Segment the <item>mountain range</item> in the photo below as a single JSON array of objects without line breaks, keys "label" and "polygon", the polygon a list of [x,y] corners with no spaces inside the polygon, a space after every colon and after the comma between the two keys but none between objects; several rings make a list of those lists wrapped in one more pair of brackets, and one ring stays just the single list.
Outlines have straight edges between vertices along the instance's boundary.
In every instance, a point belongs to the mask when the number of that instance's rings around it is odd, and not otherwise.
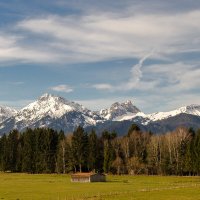
[{"label": "mountain range", "polygon": [[200,128],[200,105],[193,105],[185,106],[169,112],[158,112],[150,114],[145,114],[129,100],[122,103],[117,102],[112,104],[110,108],[97,111],[92,111],[77,103],[65,99],[59,96],[48,94],[44,94],[34,102],[25,107],[20,110],[16,110],[5,106],[0,106],[0,135],[1,135],[15,129],[22,131],[29,127],[29,128],[46,127],[52,128],[56,130],[62,130],[66,133],[72,132],[79,124],[87,130],[91,130],[93,127],[99,133],[106,129],[110,131],[116,131],[119,135],[123,135],[127,133],[128,129],[132,123],[138,124],[142,130],[155,132],[156,133],[162,133],[173,130],[179,126],[193,127],[195,129]]}]

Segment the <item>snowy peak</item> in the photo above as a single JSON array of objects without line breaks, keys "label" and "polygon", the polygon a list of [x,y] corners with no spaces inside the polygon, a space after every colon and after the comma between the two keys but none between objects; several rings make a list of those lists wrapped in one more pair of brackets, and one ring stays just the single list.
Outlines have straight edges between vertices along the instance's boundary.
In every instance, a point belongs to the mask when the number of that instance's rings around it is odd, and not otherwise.
[{"label": "snowy peak", "polygon": [[140,124],[144,126],[151,126],[151,123],[158,121],[155,123],[159,124],[159,120],[167,119],[168,118],[173,117],[182,113],[189,114],[195,116],[200,116],[200,105],[194,105],[185,106],[175,110],[167,112],[160,112],[149,114],[144,114],[129,100],[122,103],[116,102],[112,104],[110,108],[102,110],[99,112],[94,112],[75,102],[69,101],[62,97],[46,93],[38,98],[36,101],[30,104],[22,109],[18,111],[8,107],[0,106],[0,135],[3,133],[7,133],[13,129],[17,129],[21,131],[25,130],[27,127],[32,128],[43,127],[47,127],[52,128],[56,130],[63,130],[67,133],[73,131],[76,127],[80,125],[84,127],[84,128],[92,126],[98,127],[100,125],[104,128],[105,123],[112,125],[111,121],[120,121],[129,120],[131,124],[134,122]]},{"label": "snowy peak", "polygon": [[121,107],[123,108],[128,112],[134,113],[135,114],[141,111],[135,106],[134,106],[130,100],[125,101],[127,102],[121,103]]},{"label": "snowy peak", "polygon": [[166,112],[158,112],[150,114],[145,114],[142,112],[135,106],[134,107],[133,103],[129,100],[123,103],[121,103],[117,102],[111,105],[112,106],[108,109],[105,109],[100,111],[100,115],[106,119],[106,120],[119,121],[127,120],[131,120],[137,117],[141,117],[145,119],[145,124],[147,124],[152,121],[156,121],[165,119],[178,115],[182,113],[189,114],[193,115],[200,116],[200,105],[193,104],[191,105],[182,107],[172,111]]},{"label": "snowy peak", "polygon": [[6,119],[16,114],[17,112],[18,111],[14,109],[6,106],[0,106],[0,123],[4,121]]},{"label": "snowy peak", "polygon": [[127,120],[133,118],[136,114],[140,112],[140,111],[135,105],[134,107],[133,103],[129,100],[123,103],[115,102],[114,105],[113,103],[109,109],[105,109],[100,111],[100,115],[106,119],[109,120],[118,121]]},{"label": "snowy peak", "polygon": [[194,115],[200,116],[200,105],[195,104],[191,104],[193,105],[186,106],[179,108],[180,112]]},{"label": "snowy peak", "polygon": [[147,115],[147,119],[148,118],[152,121],[156,121],[165,119],[171,117],[178,115],[182,113],[189,114],[193,115],[200,116],[200,105],[193,104],[191,105],[182,107],[178,109],[172,111],[166,112],[158,112]]},{"label": "snowy peak", "polygon": [[13,129],[23,130],[28,127],[32,128],[41,127],[50,127],[56,129],[56,130],[73,131],[74,128],[80,125],[84,127],[92,125],[96,125],[97,122],[104,120],[100,116],[93,112],[87,109],[83,106],[77,103],[69,101],[59,96],[54,95],[50,94],[45,94],[40,97],[34,102],[23,108],[19,111],[13,116],[5,120],[0,126],[0,132],[8,132]]},{"label": "snowy peak", "polygon": [[24,108],[20,110],[18,114],[17,114],[19,118],[18,117],[18,121],[20,117],[24,117],[29,119],[40,118],[48,116],[52,118],[59,118],[68,112],[75,111],[83,112],[87,112],[88,110],[83,107],[83,106],[73,102],[71,102],[61,97],[50,94],[44,94],[36,101],[30,104]]}]

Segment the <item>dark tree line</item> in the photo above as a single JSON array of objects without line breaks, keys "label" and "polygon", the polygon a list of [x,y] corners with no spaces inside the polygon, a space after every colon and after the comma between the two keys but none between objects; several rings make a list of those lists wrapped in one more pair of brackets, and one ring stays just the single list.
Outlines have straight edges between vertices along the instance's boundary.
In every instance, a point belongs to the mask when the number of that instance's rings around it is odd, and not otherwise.
[{"label": "dark tree line", "polygon": [[89,134],[80,125],[72,134],[65,136],[63,131],[58,132],[48,128],[28,129],[22,133],[15,130],[11,131],[8,135],[3,135],[0,139],[0,171],[22,172],[35,173],[62,173],[90,171],[119,174],[143,174],[176,175],[200,175],[200,130],[194,131],[193,129],[179,128],[174,131],[159,136],[149,132],[142,132],[138,126],[133,124],[126,135],[122,137],[117,137],[117,133],[105,131],[99,137],[93,129]]}]

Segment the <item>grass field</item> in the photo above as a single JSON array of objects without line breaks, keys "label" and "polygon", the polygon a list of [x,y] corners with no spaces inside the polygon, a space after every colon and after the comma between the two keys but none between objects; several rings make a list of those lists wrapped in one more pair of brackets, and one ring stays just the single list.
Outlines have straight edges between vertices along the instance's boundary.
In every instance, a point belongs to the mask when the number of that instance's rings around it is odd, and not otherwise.
[{"label": "grass field", "polygon": [[70,175],[39,175],[0,173],[0,200],[71,200],[78,200],[82,199],[95,200],[129,200],[142,200],[146,199],[151,200],[200,200],[200,177],[172,177],[150,176],[107,176],[108,181],[104,183],[70,183]]}]

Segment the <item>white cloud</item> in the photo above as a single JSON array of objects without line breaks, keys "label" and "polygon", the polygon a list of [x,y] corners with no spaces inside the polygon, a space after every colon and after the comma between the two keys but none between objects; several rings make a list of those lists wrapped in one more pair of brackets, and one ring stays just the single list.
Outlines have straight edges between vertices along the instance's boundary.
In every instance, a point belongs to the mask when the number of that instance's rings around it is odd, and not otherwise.
[{"label": "white cloud", "polygon": [[[124,58],[137,58],[141,59],[145,52],[150,52],[153,48],[157,49],[152,58],[169,58],[171,54],[191,51],[200,51],[199,44],[200,26],[199,22],[200,14],[200,10],[174,14],[160,14],[143,14],[138,13],[130,14],[125,10],[126,15],[113,13],[102,13],[97,16],[92,14],[85,16],[64,16],[60,17],[55,15],[53,16],[50,15],[42,18],[34,18],[21,21],[17,24],[17,29],[20,30],[20,39],[14,39],[14,42],[6,43],[7,38],[3,38],[3,47],[0,48],[0,59],[20,59],[32,62],[61,62],[69,63],[92,62]],[[40,37],[45,37],[47,40],[41,40]],[[31,39],[32,43],[25,42]]]},{"label": "white cloud", "polygon": [[[101,9],[95,3],[91,5],[91,9],[84,11],[88,4],[78,1],[73,4],[76,9],[77,2],[83,9],[82,15],[76,14],[66,16],[52,15],[42,15],[34,17],[28,17],[14,25],[1,28],[0,37],[0,66],[7,62],[16,64],[25,62],[49,64],[54,63],[60,64],[96,62],[116,59],[121,60],[128,58],[135,58],[139,60],[138,64],[133,66],[127,73],[131,76],[124,81],[106,83],[104,78],[102,82],[91,87],[101,90],[114,92],[119,95],[122,90],[129,94],[133,89],[137,96],[137,101],[145,103],[145,109],[149,109],[152,105],[162,111],[165,104],[165,110],[175,105],[186,104],[190,102],[194,103],[199,101],[200,69],[199,65],[195,64],[191,54],[195,52],[195,56],[200,53],[200,10],[198,1],[188,1],[187,4],[193,6],[183,9],[185,1],[180,4],[180,0],[173,1],[178,6],[168,7],[169,1],[162,2],[158,0],[154,0],[147,2],[141,2],[129,0],[125,2],[121,1],[123,9],[119,6],[118,10],[112,9],[113,2],[108,5],[102,3],[103,8],[110,7],[107,10]],[[150,59],[157,59],[168,60],[168,64],[148,64],[144,65],[145,55],[153,49],[155,50]],[[67,85],[60,85],[51,88],[57,91],[70,92],[74,89]],[[97,101],[106,106],[111,100],[102,100]],[[177,60],[182,58],[184,54],[186,62]],[[160,101],[163,105],[158,105]],[[141,95],[137,94],[138,90]],[[178,53],[180,57],[176,57]],[[149,100],[144,101],[145,98]],[[182,9],[176,9],[182,7]]]},{"label": "white cloud", "polygon": [[[200,70],[199,65],[190,64],[186,64],[181,62],[176,62],[178,63],[163,64],[149,65],[148,67],[144,68],[144,73],[149,74],[149,76],[157,78],[157,87],[160,91],[161,92],[167,92],[172,94],[173,92],[178,93],[191,91],[198,88],[200,84],[200,79],[197,77],[200,77]],[[162,90],[159,89],[162,88]]]},{"label": "white cloud", "polygon": [[0,48],[6,48],[11,47],[14,43],[15,45],[15,43],[17,39],[17,38],[11,36],[1,35],[0,36]]},{"label": "white cloud", "polygon": [[49,88],[54,91],[61,92],[69,93],[73,91],[73,89],[68,85],[63,84],[59,85]]},{"label": "white cloud", "polygon": [[25,83],[21,81],[11,81],[13,82],[8,82],[9,84],[18,86],[19,85],[23,85]]},{"label": "white cloud", "polygon": [[[169,111],[185,105],[195,104],[199,104],[200,95],[199,91],[200,79],[200,68],[199,64],[188,64],[181,62],[175,62],[177,63],[159,64],[155,64],[144,66],[136,73],[139,77],[135,83],[133,79],[133,84],[129,87],[131,79],[126,82],[124,82],[110,86],[110,91],[123,91],[128,90],[128,91],[132,90],[137,93],[135,93],[139,108],[143,111],[149,113],[157,111]],[[134,66],[137,66],[141,63],[141,59],[140,62]],[[130,72],[130,77],[132,75]]]},{"label": "white cloud", "polygon": [[113,88],[113,86],[109,84],[102,83],[100,84],[96,84],[92,86],[94,88],[98,90],[112,90]]},{"label": "white cloud", "polygon": [[40,62],[38,63],[45,62],[50,62],[55,61],[56,58],[57,60],[57,56],[55,55],[50,51],[44,51],[41,49],[37,47],[24,45],[20,44],[20,41],[23,40],[23,37],[19,37],[10,35],[0,34],[0,61],[3,62],[10,61],[27,62]]}]

